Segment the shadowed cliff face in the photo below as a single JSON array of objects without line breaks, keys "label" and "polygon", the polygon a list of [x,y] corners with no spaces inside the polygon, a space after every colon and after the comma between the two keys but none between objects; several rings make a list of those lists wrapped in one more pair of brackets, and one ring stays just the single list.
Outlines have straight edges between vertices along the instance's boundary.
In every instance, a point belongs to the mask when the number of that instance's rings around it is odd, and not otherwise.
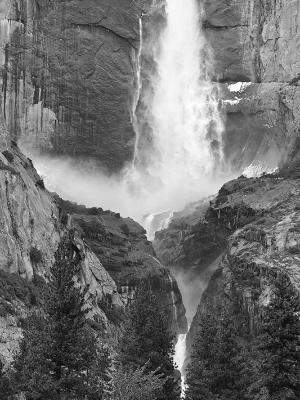
[{"label": "shadowed cliff face", "polygon": [[6,137],[9,132],[5,129],[0,131],[0,136],[3,140],[3,147],[0,147],[0,238],[0,332],[1,336],[0,357],[10,362],[23,332],[19,322],[37,303],[39,299],[38,293],[41,281],[44,285],[49,273],[49,268],[53,264],[55,252],[62,237],[69,234],[76,252],[80,255],[81,267],[80,284],[87,289],[86,300],[91,309],[89,316],[92,326],[99,330],[105,338],[114,339],[118,332],[118,325],[122,318],[124,307],[134,299],[134,292],[139,283],[144,280],[150,280],[152,288],[160,297],[161,306],[165,309],[174,332],[184,332],[186,327],[185,311],[177,284],[164,266],[154,258],[154,250],[146,238],[144,229],[132,220],[121,218],[119,214],[101,210],[91,209],[65,202],[46,190],[42,180],[34,168],[30,159],[24,156],[15,144],[8,146]]},{"label": "shadowed cliff face", "polygon": [[6,35],[6,43],[1,43],[2,78],[3,82],[2,109],[9,129],[13,137],[18,139],[25,149],[69,155],[79,160],[95,161],[111,171],[120,169],[126,161],[132,160],[135,136],[132,124],[132,106],[135,89],[136,60],[139,44],[139,19],[144,6],[143,2],[109,0],[66,1],[28,0],[1,0],[1,36]]},{"label": "shadowed cliff face", "polygon": [[199,306],[188,336],[188,355],[191,350],[192,343],[195,338],[198,324],[205,314],[213,312],[217,307],[222,307],[227,296],[237,302],[238,310],[238,317],[242,321],[246,321],[250,334],[254,336],[260,322],[259,318],[263,309],[269,302],[273,294],[276,281],[284,279],[288,286],[294,292],[299,294],[300,289],[299,240],[299,193],[300,189],[299,170],[299,165],[294,165],[292,169],[288,169],[279,174],[249,179],[242,177],[223,186],[208,212],[215,215],[215,222],[229,234],[226,251],[220,263],[217,271],[213,276]]},{"label": "shadowed cliff face", "polygon": [[[140,43],[139,19],[142,13],[151,9],[149,15],[144,17],[144,44],[142,62],[143,93],[137,108],[137,115],[143,135],[139,144],[141,148],[151,148],[151,136],[152,128],[145,117],[153,89],[150,77],[156,68],[153,52],[165,22],[163,2],[106,0],[96,1],[1,0],[0,5],[1,33],[0,46],[1,75],[3,87],[1,105],[10,134],[28,151],[70,156],[80,162],[87,161],[101,166],[110,171],[118,171],[133,158],[136,135],[133,126],[133,111],[137,89],[137,61]],[[298,153],[299,99],[299,5],[297,1],[260,1],[232,0],[225,3],[219,0],[207,1],[199,1],[203,9],[203,25],[213,60],[210,71],[213,80],[218,81],[222,107],[225,116],[224,151],[225,159],[234,171],[241,171],[252,163],[261,165],[261,169],[273,169],[280,163],[295,157]],[[228,85],[237,82],[251,82],[250,86],[245,87]]]},{"label": "shadowed cliff face", "polygon": [[69,215],[69,224],[77,230],[88,245],[117,284],[118,292],[126,306],[134,300],[137,287],[143,282],[147,281],[160,300],[161,307],[165,309],[174,333],[184,333],[187,329],[185,314],[185,309],[182,303],[181,295],[176,282],[169,272],[157,258],[151,243],[146,239],[146,231],[136,222],[130,218],[122,218],[120,214],[98,208],[86,208],[58,198],[57,202],[61,215]]},{"label": "shadowed cliff face", "polygon": [[[300,22],[299,1],[286,0],[278,2],[274,0],[257,1],[233,0],[224,2],[220,0],[204,1],[203,5],[205,14],[203,23],[208,41],[213,51],[214,61],[213,79],[219,81],[223,92],[223,108],[227,118],[224,138],[226,158],[235,169],[240,170],[252,163],[261,165],[264,170],[275,168],[280,163],[295,157],[298,151],[298,145],[300,114],[300,91],[299,87],[300,67],[299,28]],[[228,84],[238,82],[251,82],[250,86],[234,86]]]},{"label": "shadowed cliff face", "polygon": [[[54,261],[54,254],[62,237],[68,231],[62,222],[53,197],[45,188],[43,182],[34,169],[31,161],[20,152],[17,147],[6,148],[0,148],[0,220],[0,264],[1,280],[0,299],[1,337],[0,358],[4,357],[5,361],[11,360],[22,333],[20,325],[20,318],[24,318],[30,309],[35,306],[39,300],[38,292],[40,283],[47,279],[50,267]],[[123,303],[118,293],[116,284],[105,269],[100,261],[79,236],[73,231],[72,238],[74,248],[80,254],[81,264],[81,271],[80,282],[83,287],[88,287],[86,301],[91,307],[90,319],[110,335],[111,323],[102,306],[103,302],[109,299],[111,307],[122,307]]]}]

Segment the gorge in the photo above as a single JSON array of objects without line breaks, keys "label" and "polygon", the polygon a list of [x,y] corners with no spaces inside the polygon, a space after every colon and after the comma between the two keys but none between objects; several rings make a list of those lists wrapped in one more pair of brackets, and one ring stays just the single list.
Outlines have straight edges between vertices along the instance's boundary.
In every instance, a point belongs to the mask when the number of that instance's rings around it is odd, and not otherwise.
[{"label": "gorge", "polygon": [[[66,232],[74,230],[73,243],[82,256],[80,285],[87,287],[94,325],[102,328],[109,343],[117,333],[122,312],[134,299],[136,290],[141,282],[149,280],[177,338],[175,359],[184,380],[186,367],[191,358],[201,322],[209,315],[220,316],[229,296],[237,308],[237,323],[246,320],[249,336],[254,337],[262,323],[260,319],[275,293],[277,280],[288,280],[293,294],[299,296],[299,236],[298,231],[300,92],[299,87],[300,67],[299,0],[228,0],[142,0],[138,1],[100,0],[69,1],[27,0],[0,0],[0,81],[2,85],[0,127],[1,224],[0,265],[4,283],[12,275],[30,292],[37,276],[46,278],[59,243]],[[34,307],[15,292],[12,298],[1,293],[1,330],[0,359],[10,364],[22,333],[19,321]],[[239,341],[246,340],[244,331]]]}]

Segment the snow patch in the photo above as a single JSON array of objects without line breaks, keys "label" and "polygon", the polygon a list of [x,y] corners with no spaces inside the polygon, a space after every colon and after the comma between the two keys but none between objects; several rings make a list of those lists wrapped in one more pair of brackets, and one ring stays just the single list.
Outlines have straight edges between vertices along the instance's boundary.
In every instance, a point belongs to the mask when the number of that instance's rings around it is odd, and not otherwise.
[{"label": "snow patch", "polygon": [[260,177],[264,174],[270,174],[276,172],[278,168],[276,167],[271,167],[266,164],[262,162],[253,162],[243,171],[242,175],[248,178],[256,177]]},{"label": "snow patch", "polygon": [[237,83],[229,84],[228,87],[229,91],[237,93],[242,93],[248,87],[253,84],[251,83],[253,82],[235,82]]}]

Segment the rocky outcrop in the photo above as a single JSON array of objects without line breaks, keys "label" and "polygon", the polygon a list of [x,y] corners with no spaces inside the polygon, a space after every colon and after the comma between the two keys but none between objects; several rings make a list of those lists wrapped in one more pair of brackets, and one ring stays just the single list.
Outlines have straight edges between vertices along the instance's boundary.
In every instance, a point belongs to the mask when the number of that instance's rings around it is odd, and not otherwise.
[{"label": "rocky outcrop", "polygon": [[240,319],[247,321],[249,333],[253,335],[258,327],[259,319],[263,309],[271,299],[276,281],[284,280],[292,291],[299,294],[300,290],[299,233],[299,196],[300,190],[299,169],[296,165],[278,174],[249,179],[243,177],[224,185],[216,199],[212,203],[209,210],[223,229],[229,233],[227,248],[217,271],[213,276],[199,306],[188,336],[188,347],[189,353],[197,331],[197,325],[205,313],[214,312],[216,305],[221,308],[227,298],[235,299]]},{"label": "rocky outcrop", "polygon": [[129,301],[133,301],[135,288],[143,280],[151,280],[152,287],[160,296],[161,303],[169,316],[170,324],[176,333],[186,331],[185,312],[178,287],[166,268],[154,258],[154,250],[146,238],[144,229],[130,219],[122,219],[119,214],[97,209],[89,209],[63,201],[46,189],[42,180],[35,170],[31,161],[21,153],[15,143],[10,146],[5,138],[7,130],[0,133],[4,139],[0,154],[0,273],[1,277],[0,294],[0,356],[7,361],[11,360],[22,333],[20,322],[39,301],[38,289],[40,284],[45,284],[49,275],[49,270],[54,261],[55,252],[63,236],[68,234],[77,252],[80,256],[81,268],[80,284],[88,289],[86,299],[91,308],[89,317],[94,327],[102,332],[102,336],[113,337],[118,333],[117,327],[123,310]]},{"label": "rocky outcrop", "polygon": [[174,213],[169,226],[165,229],[156,233],[153,245],[158,256],[162,263],[167,266],[175,277],[181,292],[184,304],[186,308],[186,314],[189,325],[191,324],[201,298],[209,282],[211,276],[218,266],[219,259],[226,248],[228,233],[227,229],[222,229],[214,215],[209,212],[210,208],[210,203],[213,198],[207,198],[200,201],[188,205],[183,211]]},{"label": "rocky outcrop", "polygon": [[198,202],[188,205],[183,211],[174,213],[171,221],[167,229],[157,232],[153,244],[156,252],[161,261],[167,266],[174,268],[183,269],[192,273],[201,273],[223,252],[226,246],[226,239],[227,233],[220,229],[219,225],[208,214],[211,198],[207,198]]},{"label": "rocky outcrop", "polygon": [[[231,0],[226,2],[219,0],[207,1],[201,1],[205,14],[203,23],[206,36],[213,53],[213,65],[212,78],[220,83],[223,100],[223,109],[226,115],[224,139],[226,157],[235,170],[242,170],[253,162],[254,165],[260,164],[262,170],[274,169],[281,162],[294,158],[298,150],[300,97],[299,80],[300,74],[299,29],[300,23],[299,2],[286,0],[281,1]],[[230,85],[237,82],[251,82],[250,86]]]},{"label": "rocky outcrop", "polygon": [[[0,214],[0,265],[1,281],[0,296],[1,338],[0,353],[6,360],[10,360],[15,349],[22,330],[19,322],[38,301],[37,284],[48,279],[50,266],[54,263],[54,254],[62,237],[68,231],[62,223],[54,197],[45,188],[43,182],[33,167],[32,162],[23,155],[15,145],[9,148],[5,147],[0,154],[0,195],[1,199]],[[81,275],[80,282],[83,286],[88,287],[87,300],[93,308],[90,316],[92,320],[101,324],[102,329],[109,334],[111,323],[103,307],[103,302],[108,300],[111,308],[123,307],[123,303],[118,293],[116,284],[95,255],[78,235],[72,234],[73,242],[81,256]]]},{"label": "rocky outcrop", "polygon": [[221,81],[286,82],[290,82],[298,77],[300,65],[299,54],[299,25],[300,21],[299,4],[297,0],[293,1],[285,0],[278,2],[274,0],[259,1],[231,0],[226,2],[219,0],[203,0],[202,4],[205,15],[204,25],[208,40],[214,50],[214,73],[216,78]]},{"label": "rocky outcrop", "polygon": [[142,0],[138,2],[113,0],[62,1],[34,0],[1,0],[0,5],[1,33],[0,46],[1,74],[3,90],[1,103],[3,112],[11,135],[18,140],[27,151],[41,151],[67,155],[76,159],[92,161],[112,170],[120,169],[125,162],[132,159],[135,137],[132,121],[132,108],[136,87],[136,59],[139,47],[139,18],[147,2]]},{"label": "rocky outcrop", "polygon": [[187,325],[181,295],[176,282],[169,272],[157,258],[151,243],[147,239],[145,230],[137,223],[130,218],[122,218],[120,214],[98,208],[88,208],[57,198],[57,202],[61,215],[69,215],[69,224],[74,227],[93,252],[101,262],[105,269],[116,282],[119,295],[125,305],[133,301],[137,287],[146,280],[160,299],[161,306],[166,309],[173,331],[179,333],[186,333]]}]

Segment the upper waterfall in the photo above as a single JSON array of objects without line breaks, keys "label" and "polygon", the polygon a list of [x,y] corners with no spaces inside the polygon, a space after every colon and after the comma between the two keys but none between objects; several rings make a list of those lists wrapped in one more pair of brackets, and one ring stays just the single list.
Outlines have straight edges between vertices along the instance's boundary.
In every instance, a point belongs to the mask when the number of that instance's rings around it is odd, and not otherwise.
[{"label": "upper waterfall", "polygon": [[219,146],[219,155],[221,155],[222,129],[222,123],[218,109],[216,99],[213,95],[213,88],[208,78],[207,70],[208,66],[203,58],[208,55],[207,46],[200,25],[200,12],[198,2],[194,0],[167,0],[166,5],[166,27],[161,36],[156,59],[157,69],[157,75],[154,79],[154,94],[150,107],[152,121],[154,152],[149,170],[151,174],[161,179],[164,185],[177,185],[180,180],[181,190],[190,191],[192,183],[198,183],[203,174],[211,174],[215,167],[214,145]]},{"label": "upper waterfall", "polygon": [[[132,55],[136,73],[131,111],[132,119],[136,136],[134,145],[134,156],[132,162],[118,175],[109,176],[96,170],[92,173],[77,170],[68,160],[40,159],[37,163],[38,170],[46,176],[46,183],[66,198],[89,205],[99,205],[106,208],[118,210],[123,216],[131,216],[144,225],[153,220],[157,226],[146,227],[153,232],[163,225],[162,218],[166,220],[165,211],[170,215],[175,211],[181,209],[189,202],[214,193],[225,178],[218,178],[217,167],[222,160],[222,120],[218,107],[217,87],[210,81],[208,72],[210,68],[210,52],[201,27],[201,10],[196,0],[167,0],[165,6],[159,9],[161,24],[158,33],[150,15],[139,20],[140,46]],[[148,30],[154,30],[155,34],[151,36],[147,30],[143,36],[144,20]],[[74,180],[82,184],[73,186]],[[152,214],[156,214],[155,218],[148,218]],[[151,58],[147,53],[151,48]]]},{"label": "upper waterfall", "polygon": [[[136,195],[151,199],[146,213],[167,209],[175,210],[184,206],[187,202],[195,200],[204,195],[210,194],[214,189],[211,180],[222,159],[222,140],[223,122],[218,108],[217,89],[209,80],[210,52],[201,28],[201,10],[196,0],[167,0],[165,10],[165,25],[158,42],[152,43],[154,68],[148,79],[151,83],[151,90],[144,94],[141,85],[141,69],[137,67],[138,92],[145,107],[140,112],[135,98],[135,111],[140,113],[135,118],[137,135],[133,168],[126,177]],[[143,126],[150,126],[150,132],[143,132]],[[138,59],[141,63],[141,52]],[[147,139],[142,137],[148,135]]]}]

